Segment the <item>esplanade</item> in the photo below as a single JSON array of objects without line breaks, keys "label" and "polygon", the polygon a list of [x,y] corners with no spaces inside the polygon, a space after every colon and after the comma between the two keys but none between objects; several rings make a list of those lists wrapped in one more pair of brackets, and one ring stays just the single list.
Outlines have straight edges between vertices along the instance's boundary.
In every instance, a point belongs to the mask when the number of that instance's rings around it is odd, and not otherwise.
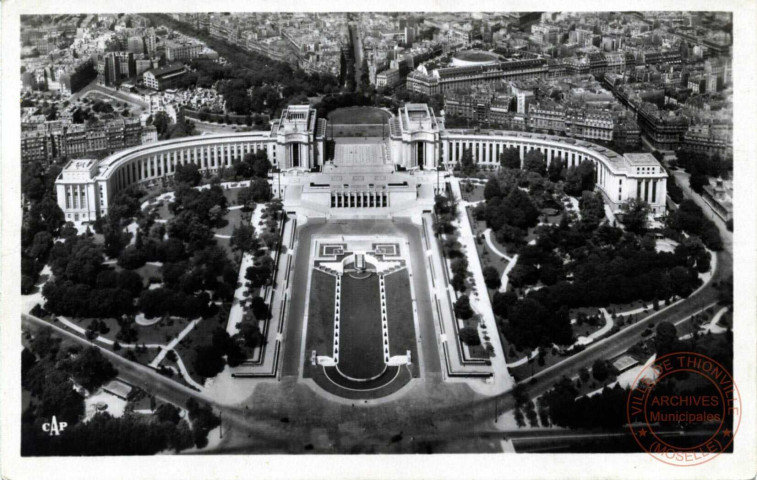
[{"label": "esplanade", "polygon": [[[265,150],[273,167],[284,173],[284,185],[300,185],[295,188],[282,187],[276,190],[287,201],[286,195],[318,196],[321,208],[387,208],[394,202],[409,203],[416,196],[428,196],[427,182],[422,179],[438,169],[449,170],[460,161],[465,150],[470,149],[475,163],[483,170],[499,169],[499,154],[509,147],[518,148],[522,162],[528,151],[540,150],[548,163],[559,157],[570,167],[590,160],[595,166],[596,183],[613,212],[631,198],[645,200],[657,216],[665,213],[667,172],[655,158],[647,152],[621,155],[599,145],[575,139],[535,133],[504,131],[446,130],[443,118],[437,118],[426,104],[407,104],[389,120],[387,138],[341,138],[333,158],[327,158],[327,119],[317,118],[316,110],[306,105],[288,106],[268,131],[229,133],[196,136],[157,142],[120,151],[100,161],[81,159],[69,161],[55,182],[58,202],[68,221],[89,222],[107,213],[109,203],[118,191],[134,184],[151,184],[174,174],[178,165],[193,163],[203,172],[215,172],[230,165],[248,153]],[[310,173],[316,166],[320,173]]]}]

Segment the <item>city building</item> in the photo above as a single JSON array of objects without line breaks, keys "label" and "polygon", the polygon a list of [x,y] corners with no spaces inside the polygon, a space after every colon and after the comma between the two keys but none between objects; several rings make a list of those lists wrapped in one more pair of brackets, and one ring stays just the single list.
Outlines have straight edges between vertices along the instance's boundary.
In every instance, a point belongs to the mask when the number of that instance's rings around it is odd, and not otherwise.
[{"label": "city building", "polygon": [[[530,58],[528,59],[517,59],[491,64],[462,67],[441,68],[435,71],[433,75],[438,76],[439,90],[443,93],[454,90],[480,85],[501,83],[502,81],[513,80],[546,79],[549,73],[548,62],[542,58]],[[411,85],[408,81],[408,90]]]},{"label": "city building", "polygon": [[56,180],[56,195],[59,205],[64,212],[67,221],[92,221],[97,218],[98,195],[97,186],[91,179],[95,176],[98,168],[98,161],[83,159],[69,161],[63,169]]},{"label": "city building", "polygon": [[388,87],[392,88],[400,84],[401,80],[400,73],[399,69],[395,68],[393,69],[389,69],[377,74],[376,79],[376,87]]},{"label": "city building", "polygon": [[51,159],[53,150],[50,136],[44,131],[35,130],[31,131],[22,132],[21,137],[21,158],[22,164],[25,163],[39,161],[46,162]]},{"label": "city building", "polygon": [[614,121],[612,114],[608,112],[595,110],[582,109],[567,109],[565,117],[565,132],[567,136],[592,140],[596,140],[611,141],[613,137]]},{"label": "city building", "polygon": [[408,91],[424,94],[430,96],[440,93],[440,85],[439,78],[431,75],[426,74],[420,71],[416,70],[407,74],[406,87]]},{"label": "city building", "polygon": [[149,125],[151,126],[144,127],[142,131],[141,138],[141,144],[153,143],[158,141],[158,137],[157,130],[153,125]]},{"label": "city building", "polygon": [[128,38],[128,51],[136,55],[144,54],[145,50],[145,46],[143,38],[140,36],[132,36]]},{"label": "city building", "polygon": [[148,71],[143,74],[143,82],[146,87],[156,90],[163,90],[174,87],[179,79],[186,75],[186,70],[183,64],[173,64],[164,67],[151,70]]},{"label": "city building", "polygon": [[710,155],[718,154],[722,158],[732,157],[733,153],[732,140],[732,129],[728,126],[712,126],[707,124],[691,125],[684,134],[681,148],[689,151],[703,153]]},{"label": "city building", "polygon": [[179,41],[175,40],[166,41],[164,46],[165,50],[166,59],[170,62],[189,60],[199,57],[204,47],[200,43],[187,40],[183,40]]},{"label": "city building", "polygon": [[118,85],[124,79],[128,79],[136,74],[136,66],[133,53],[129,51],[116,51],[106,53],[99,58],[97,63],[98,81],[101,85],[112,86]]},{"label": "city building", "polygon": [[557,102],[551,101],[544,101],[530,104],[528,110],[528,124],[531,129],[534,130],[556,133],[564,132],[566,128],[565,113],[565,108]]},{"label": "city building", "polygon": [[478,87],[480,88],[450,92],[445,95],[444,113],[448,117],[457,117],[481,123],[503,124],[509,112],[513,96],[502,92],[495,91],[490,87]]},{"label": "city building", "polygon": [[548,24],[537,24],[532,26],[531,30],[535,40],[540,44],[553,45],[558,43],[560,39],[561,30],[560,26]]},{"label": "city building", "polygon": [[524,114],[528,112],[528,108],[530,104],[534,101],[535,96],[533,90],[526,90],[513,87],[513,92],[516,97],[517,113]]},{"label": "city building", "polygon": [[638,108],[637,113],[637,121],[645,137],[654,148],[661,150],[675,150],[680,146],[683,136],[689,128],[689,120],[679,112],[669,111],[662,111],[655,105],[644,101]]}]

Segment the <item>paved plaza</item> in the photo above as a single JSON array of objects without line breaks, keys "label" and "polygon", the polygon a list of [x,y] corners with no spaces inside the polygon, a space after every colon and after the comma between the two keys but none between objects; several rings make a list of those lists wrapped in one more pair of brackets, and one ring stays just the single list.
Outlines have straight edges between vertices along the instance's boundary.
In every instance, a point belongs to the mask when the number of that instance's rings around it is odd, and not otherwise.
[{"label": "paved plaza", "polygon": [[339,167],[352,166],[370,166],[386,164],[390,162],[385,143],[377,142],[379,143],[335,143],[335,152],[334,165]]}]

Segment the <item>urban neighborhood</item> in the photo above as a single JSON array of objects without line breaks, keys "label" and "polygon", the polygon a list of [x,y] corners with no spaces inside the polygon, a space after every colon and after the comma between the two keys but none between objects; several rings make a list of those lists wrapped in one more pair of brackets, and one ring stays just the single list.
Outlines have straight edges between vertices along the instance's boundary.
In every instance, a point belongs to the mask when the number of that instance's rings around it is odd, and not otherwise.
[{"label": "urban neighborhood", "polygon": [[740,420],[732,411],[717,420],[677,421],[679,412],[643,419],[629,415],[629,401],[641,386],[654,384],[648,402],[671,393],[710,395],[714,385],[692,375],[660,375],[656,362],[683,353],[705,356],[727,373],[733,368],[733,18],[731,12],[292,12],[27,15],[21,17],[21,145],[22,456],[191,454],[572,453],[638,453],[647,432],[680,450],[696,449],[714,435],[725,436],[722,451],[731,452]]}]

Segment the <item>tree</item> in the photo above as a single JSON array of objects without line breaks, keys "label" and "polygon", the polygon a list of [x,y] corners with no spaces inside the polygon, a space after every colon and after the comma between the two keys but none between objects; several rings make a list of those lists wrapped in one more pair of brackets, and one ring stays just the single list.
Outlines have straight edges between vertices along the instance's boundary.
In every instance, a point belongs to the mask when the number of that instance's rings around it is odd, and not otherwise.
[{"label": "tree", "polygon": [[702,194],[704,191],[704,186],[709,185],[709,180],[706,174],[700,174],[692,174],[689,179],[689,184],[691,189],[698,194]]},{"label": "tree", "polygon": [[271,199],[271,191],[270,186],[266,180],[261,178],[256,178],[251,181],[249,189],[252,200],[258,203],[264,203]]},{"label": "tree", "polygon": [[214,414],[210,406],[206,404],[200,405],[194,398],[190,398],[186,405],[189,416],[193,426],[193,433],[195,444],[198,448],[204,447],[207,443],[207,435],[210,430],[220,425],[220,418]]},{"label": "tree", "polygon": [[133,270],[143,266],[146,262],[143,252],[135,246],[127,246],[118,258],[118,265],[128,270]]},{"label": "tree", "polygon": [[80,418],[84,416],[85,412],[84,398],[73,388],[72,382],[61,372],[55,370],[53,366],[48,363],[44,363],[33,367],[31,374],[39,369],[41,375],[47,376],[47,383],[43,390],[39,393],[39,404],[36,411],[37,415],[42,418],[51,418],[54,414],[59,421],[64,421],[72,425],[78,423]]},{"label": "tree", "polygon": [[74,380],[89,391],[94,391],[102,385],[116,376],[118,372],[109,361],[105,358],[97,347],[89,347],[77,356],[70,364],[70,370]]},{"label": "tree", "polygon": [[500,197],[502,194],[498,181],[494,178],[490,178],[486,185],[484,189],[484,197],[487,201],[495,197]]},{"label": "tree", "polygon": [[670,174],[666,180],[667,188],[666,187],[667,193],[671,200],[677,204],[680,204],[684,199],[684,195],[682,190],[676,182],[674,175]]},{"label": "tree", "polygon": [[181,419],[180,414],[180,410],[173,405],[168,403],[163,404],[159,405],[155,412],[155,416],[162,422],[169,422],[173,424],[178,424]]},{"label": "tree", "polygon": [[223,370],[225,363],[222,357],[222,352],[220,351],[212,345],[203,345],[195,348],[194,351],[194,359],[193,364],[195,372],[199,375],[206,378],[210,378],[214,377]]},{"label": "tree", "polygon": [[467,278],[468,274],[468,260],[464,257],[460,257],[454,259],[451,263],[450,267],[454,275],[461,275]]},{"label": "tree", "polygon": [[592,191],[594,188],[594,175],[595,175],[593,162],[588,161],[584,161],[577,166],[568,168],[566,175],[565,188],[565,193],[575,197],[579,197],[583,191]]},{"label": "tree", "polygon": [[553,343],[560,345],[567,345],[573,343],[573,337],[567,308],[551,309],[529,296],[514,303],[508,310],[508,321],[505,333],[508,339],[516,345],[523,347],[533,348],[540,345],[549,345]]},{"label": "tree", "polygon": [[340,53],[340,58],[339,81],[339,86],[343,86],[345,83],[347,72],[347,61],[343,50]]},{"label": "tree", "polygon": [[581,226],[587,231],[594,231],[605,218],[604,201],[600,193],[584,191],[579,202],[579,206],[581,214]]},{"label": "tree", "polygon": [[30,257],[44,263],[47,259],[48,254],[53,245],[53,237],[51,233],[45,230],[35,233],[32,244],[29,248],[26,253]]},{"label": "tree", "polygon": [[565,166],[562,158],[558,156],[552,159],[548,166],[547,175],[550,181],[555,182],[559,181],[562,175]]},{"label": "tree", "polygon": [[255,264],[247,269],[245,278],[250,281],[252,287],[257,288],[265,285],[269,283],[273,267],[273,261],[270,256],[265,255],[258,260]]},{"label": "tree", "polygon": [[511,225],[503,224],[495,233],[495,237],[498,242],[503,243],[512,243],[517,246],[523,244],[527,232],[523,229]]},{"label": "tree", "polygon": [[54,236],[58,234],[60,228],[65,222],[65,218],[63,213],[54,199],[48,196],[39,202],[33,202],[29,210],[28,219],[32,231],[36,232],[44,229]]},{"label": "tree", "polygon": [[168,130],[171,120],[167,113],[163,111],[160,111],[153,115],[153,121],[152,123],[155,127],[159,136],[163,136]]},{"label": "tree", "polygon": [[269,309],[263,298],[257,296],[252,299],[251,304],[251,310],[256,320],[263,320],[269,318]]},{"label": "tree", "polygon": [[267,179],[271,164],[268,159],[266,150],[260,150],[256,152],[251,164],[251,168],[252,172],[255,177]]},{"label": "tree", "polygon": [[592,366],[592,374],[595,379],[600,382],[604,382],[609,376],[612,372],[612,367],[607,360],[601,359],[596,359]]},{"label": "tree", "polygon": [[673,287],[673,293],[683,298],[688,297],[701,283],[696,271],[693,269],[682,266],[676,266],[669,271],[670,281]]},{"label": "tree", "polygon": [[168,232],[171,237],[185,241],[190,252],[203,248],[213,241],[214,233],[207,224],[201,221],[197,215],[189,211],[184,211],[169,221],[168,226]]},{"label": "tree", "polygon": [[464,149],[461,157],[460,162],[461,173],[466,176],[472,175],[476,170],[476,165],[473,159],[473,153],[471,148]]},{"label": "tree", "polygon": [[255,233],[254,227],[248,223],[244,222],[234,227],[230,240],[230,244],[233,250],[244,252],[251,252],[257,249],[258,243]]},{"label": "tree", "polygon": [[667,220],[668,226],[677,231],[684,231],[690,234],[698,235],[709,249],[717,251],[722,250],[723,246],[719,231],[717,227],[711,220],[706,218],[703,212],[696,203],[691,200],[687,199],[681,202],[678,209],[669,213]]},{"label": "tree", "polygon": [[518,299],[517,295],[511,291],[505,292],[495,292],[493,296],[492,303],[492,309],[494,314],[500,317],[505,318],[507,317],[508,308],[515,303]]},{"label": "tree", "polygon": [[256,322],[243,321],[239,327],[240,332],[239,334],[244,341],[245,346],[249,348],[256,348],[262,345],[265,340]]},{"label": "tree", "polygon": [[637,234],[642,234],[646,231],[650,209],[649,205],[644,200],[630,199],[622,205],[623,216],[622,219],[623,223],[627,230]]},{"label": "tree", "polygon": [[469,319],[473,316],[474,312],[470,304],[470,298],[466,295],[461,295],[455,303],[454,307],[455,315],[460,319],[465,320]]},{"label": "tree", "polygon": [[191,162],[183,165],[177,164],[173,179],[178,183],[185,183],[191,186],[196,186],[200,183],[202,176],[197,165],[197,164]]},{"label": "tree", "polygon": [[539,211],[532,201],[529,195],[519,188],[514,188],[504,200],[502,205],[505,221],[511,225],[523,229],[534,226],[538,223]]},{"label": "tree", "polygon": [[491,266],[487,266],[483,268],[483,274],[485,283],[488,288],[493,289],[498,289],[501,285],[501,278],[499,273],[495,267]]},{"label": "tree", "polygon": [[542,176],[546,175],[546,161],[544,160],[544,156],[541,151],[534,149],[525,154],[524,159],[524,169],[538,174]]},{"label": "tree", "polygon": [[458,292],[462,292],[466,291],[467,287],[465,280],[465,276],[457,274],[455,274],[450,281],[450,285],[452,286],[454,290]]},{"label": "tree", "polygon": [[520,169],[521,163],[519,149],[514,147],[509,147],[504,150],[500,155],[500,163],[503,168],[514,169]]},{"label": "tree", "polygon": [[481,345],[481,341],[478,330],[472,327],[465,327],[459,330],[459,335],[460,339],[466,344],[470,346],[474,346]]},{"label": "tree", "polygon": [[675,325],[667,321],[662,321],[657,326],[654,340],[655,348],[658,357],[672,352],[675,350],[675,346],[678,341],[678,334]]},{"label": "tree", "polygon": [[255,207],[255,203],[252,198],[252,192],[250,188],[245,188],[240,190],[237,194],[237,204],[241,205],[244,210],[250,210]]}]

